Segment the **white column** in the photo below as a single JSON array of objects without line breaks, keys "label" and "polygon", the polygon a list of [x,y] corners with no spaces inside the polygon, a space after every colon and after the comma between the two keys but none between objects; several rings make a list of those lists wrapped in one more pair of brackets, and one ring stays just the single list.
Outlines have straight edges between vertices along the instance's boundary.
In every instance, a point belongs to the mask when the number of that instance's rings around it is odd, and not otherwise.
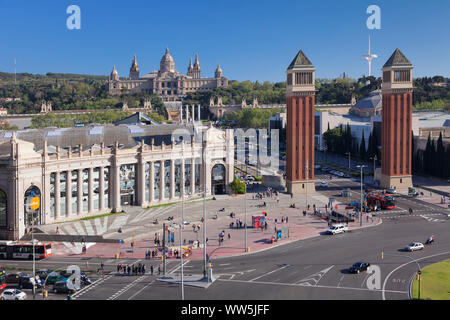
[{"label": "white column", "polygon": [[88,171],[89,176],[88,179],[88,212],[91,213],[94,211],[94,207],[93,202],[94,204],[93,193],[94,185],[93,172],[93,168],[89,168]]},{"label": "white column", "polygon": [[189,106],[186,106],[186,123],[190,122],[189,121]]},{"label": "white column", "polygon": [[152,203],[154,200],[154,162],[152,161],[150,162],[149,163],[149,203]]},{"label": "white column", "polygon": [[164,162],[162,159],[160,162],[160,201],[163,201],[165,197],[164,195],[165,193],[165,171]]},{"label": "white column", "polygon": [[140,158],[137,167],[137,176],[138,174],[137,181],[137,189],[138,187],[137,194],[137,203],[140,207],[144,204],[145,200],[145,163],[142,159],[140,156]]},{"label": "white column", "polygon": [[194,124],[195,118],[195,106],[193,105],[191,106],[192,110],[192,121]]},{"label": "white column", "polygon": [[117,211],[115,212],[121,211],[120,187],[120,165],[119,165],[115,163],[112,167],[112,172],[113,170],[111,182],[113,187],[112,204],[113,210]]},{"label": "white column", "polygon": [[60,174],[59,172],[55,172],[55,186],[54,190],[55,198],[55,211],[54,209],[55,216],[55,220],[59,219],[60,215]]},{"label": "white column", "polygon": [[201,113],[200,104],[197,105],[198,109],[198,121],[201,122]]},{"label": "white column", "polygon": [[72,215],[72,208],[71,204],[72,200],[72,178],[71,171],[67,171],[66,174],[66,216],[69,217]]},{"label": "white column", "polygon": [[99,168],[99,210],[101,210],[101,212],[104,208],[104,181],[105,183],[104,176],[104,167],[102,166],[100,167]]},{"label": "white column", "polygon": [[195,157],[191,158],[191,174],[190,185],[191,195],[192,197],[195,193]]},{"label": "white column", "polygon": [[82,169],[78,169],[78,173],[77,190],[77,203],[78,201],[77,208],[78,212],[76,213],[79,215],[81,215],[83,211],[83,171]]},{"label": "white column", "polygon": [[185,158],[181,159],[180,169],[180,199],[183,195],[182,192],[186,192],[185,185]]},{"label": "white column", "polygon": [[181,105],[180,110],[180,123],[183,123],[183,108]]}]

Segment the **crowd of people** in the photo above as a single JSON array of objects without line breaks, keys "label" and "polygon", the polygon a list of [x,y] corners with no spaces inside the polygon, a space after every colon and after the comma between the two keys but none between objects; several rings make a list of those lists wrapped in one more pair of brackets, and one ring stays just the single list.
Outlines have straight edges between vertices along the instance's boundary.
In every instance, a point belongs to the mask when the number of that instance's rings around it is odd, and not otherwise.
[{"label": "crowd of people", "polygon": [[145,265],[141,263],[136,264],[138,265],[132,264],[133,265],[128,265],[118,264],[117,267],[117,271],[118,273],[122,273],[128,275],[144,275],[146,271]]}]

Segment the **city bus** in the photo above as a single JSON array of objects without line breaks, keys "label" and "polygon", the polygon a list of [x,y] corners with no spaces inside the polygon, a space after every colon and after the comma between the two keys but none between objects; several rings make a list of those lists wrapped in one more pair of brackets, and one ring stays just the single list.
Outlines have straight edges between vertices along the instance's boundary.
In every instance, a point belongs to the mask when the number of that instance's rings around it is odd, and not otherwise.
[{"label": "city bus", "polygon": [[[33,259],[33,242],[18,241],[16,242],[8,241],[10,242],[0,242],[0,259]],[[43,259],[48,257],[52,255],[52,247],[51,243],[47,243],[35,242],[34,245],[35,259]]]},{"label": "city bus", "polygon": [[395,209],[395,202],[394,198],[392,194],[371,193],[370,192],[367,196],[367,205],[370,207],[374,208],[376,207],[385,210]]},{"label": "city bus", "polygon": [[[17,242],[12,245],[12,259],[33,259],[33,242]],[[34,244],[35,259],[43,259],[48,257],[52,255],[52,250],[51,243],[42,243],[38,242]]]}]

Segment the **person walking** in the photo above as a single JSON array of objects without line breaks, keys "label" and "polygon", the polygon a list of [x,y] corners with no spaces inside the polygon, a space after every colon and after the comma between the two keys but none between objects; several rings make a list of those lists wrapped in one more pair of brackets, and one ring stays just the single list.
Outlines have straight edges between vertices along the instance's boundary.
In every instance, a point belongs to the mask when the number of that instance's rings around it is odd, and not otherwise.
[{"label": "person walking", "polygon": [[151,265],[150,270],[152,277],[153,275],[154,270],[153,265]]},{"label": "person walking", "polygon": [[162,274],[161,273],[161,267],[159,264],[158,269],[158,275]]}]

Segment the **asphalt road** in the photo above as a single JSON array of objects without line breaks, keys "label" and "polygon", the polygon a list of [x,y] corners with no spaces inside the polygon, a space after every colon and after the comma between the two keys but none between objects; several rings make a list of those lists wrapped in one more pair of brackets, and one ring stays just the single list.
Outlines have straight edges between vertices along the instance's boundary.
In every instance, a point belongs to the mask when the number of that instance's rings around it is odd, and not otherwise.
[{"label": "asphalt road", "polygon": [[[383,223],[374,227],[360,229],[334,236],[323,235],[282,245],[261,252],[226,258],[212,258],[213,272],[217,280],[206,289],[185,285],[185,299],[196,300],[243,300],[254,299],[258,300],[337,299],[365,300],[380,299],[409,299],[409,285],[417,270],[430,264],[450,258],[450,220],[442,214],[444,210],[438,206],[415,199],[399,196],[395,210],[377,212],[383,219]],[[74,299],[83,300],[162,300],[180,299],[181,295],[180,285],[157,281],[158,275],[147,274],[142,276],[93,275],[94,284],[75,294]],[[71,264],[81,265],[82,272],[87,269],[96,270],[100,263],[100,259],[66,258],[50,258],[37,263],[37,268],[63,268]],[[339,179],[335,177],[329,182],[329,189],[319,192],[342,201],[339,195],[341,190],[348,187],[352,188],[351,197],[348,201],[359,199],[359,182],[348,179]],[[432,233],[436,239],[436,244],[425,246],[424,250],[410,253],[401,250],[412,241],[424,242]],[[370,273],[350,274],[345,270],[357,261],[368,261],[375,269]],[[202,274],[203,261],[186,261],[184,267],[184,275]],[[179,261],[170,261],[167,265],[167,274],[176,275],[180,273]],[[30,261],[3,261],[2,265],[30,268]],[[113,259],[103,262],[107,271],[115,270],[116,263]],[[329,180],[329,175],[323,175],[319,173],[316,177],[317,181]],[[161,261],[145,261],[148,270],[151,263],[156,267]],[[64,299],[64,295],[52,295],[49,299]],[[130,264],[135,261],[130,259],[119,263]],[[413,215],[408,214],[408,208],[413,208]],[[383,260],[380,252],[384,253]]]}]

